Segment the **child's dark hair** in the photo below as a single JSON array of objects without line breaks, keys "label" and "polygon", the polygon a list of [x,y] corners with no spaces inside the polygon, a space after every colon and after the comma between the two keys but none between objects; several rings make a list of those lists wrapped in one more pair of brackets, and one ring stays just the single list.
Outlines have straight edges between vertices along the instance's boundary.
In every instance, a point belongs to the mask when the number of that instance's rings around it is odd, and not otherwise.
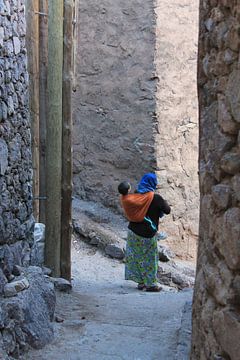
[{"label": "child's dark hair", "polygon": [[123,181],[125,182],[121,182],[118,187],[118,189],[119,193],[123,195],[127,195],[129,190],[131,186],[130,185],[127,181]]}]

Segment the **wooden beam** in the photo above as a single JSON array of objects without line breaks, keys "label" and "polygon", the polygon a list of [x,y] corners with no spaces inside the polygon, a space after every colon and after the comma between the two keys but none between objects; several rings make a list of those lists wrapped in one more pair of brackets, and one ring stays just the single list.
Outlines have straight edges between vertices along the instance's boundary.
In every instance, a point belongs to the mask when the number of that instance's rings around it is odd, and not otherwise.
[{"label": "wooden beam", "polygon": [[38,221],[39,217],[39,17],[37,13],[39,12],[39,5],[38,0],[26,0],[26,13],[27,29],[26,40],[28,55],[29,88],[30,97],[29,99],[30,115],[31,131],[32,145],[31,143],[32,151],[33,175],[33,195],[34,197],[33,208],[35,220]]},{"label": "wooden beam", "polygon": [[46,159],[46,135],[47,113],[47,77],[48,55],[48,15],[47,17],[48,9],[48,0],[39,0],[39,50],[40,48],[39,55],[39,125],[40,129],[39,131],[40,135],[39,150],[39,192],[40,196],[39,205],[39,219],[41,223],[46,223]]},{"label": "wooden beam", "polygon": [[48,115],[46,153],[46,175],[47,189],[46,212],[46,232],[45,255],[45,264],[52,269],[54,276],[60,276],[60,259],[61,237],[61,184],[62,162],[62,79],[63,57],[63,0],[51,0],[48,4],[48,76],[47,80],[48,84]]},{"label": "wooden beam", "polygon": [[74,4],[74,0],[64,0],[64,34],[63,38],[64,42],[63,75],[63,131],[62,135],[63,139],[62,146],[62,216],[61,239],[61,276],[71,281],[71,247],[72,225],[72,105],[71,101],[72,93],[72,78],[73,56],[73,32]]}]

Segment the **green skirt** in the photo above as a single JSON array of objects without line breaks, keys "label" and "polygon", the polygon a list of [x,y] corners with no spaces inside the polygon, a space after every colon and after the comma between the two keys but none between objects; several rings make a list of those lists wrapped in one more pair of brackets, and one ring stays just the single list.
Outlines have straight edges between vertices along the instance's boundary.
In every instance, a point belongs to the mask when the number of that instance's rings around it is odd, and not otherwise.
[{"label": "green skirt", "polygon": [[156,285],[157,281],[158,259],[158,253],[157,240],[155,236],[152,238],[144,238],[135,234],[130,229],[128,232],[126,251],[125,277],[126,280],[131,280],[137,283],[144,284],[147,286],[152,286]]}]

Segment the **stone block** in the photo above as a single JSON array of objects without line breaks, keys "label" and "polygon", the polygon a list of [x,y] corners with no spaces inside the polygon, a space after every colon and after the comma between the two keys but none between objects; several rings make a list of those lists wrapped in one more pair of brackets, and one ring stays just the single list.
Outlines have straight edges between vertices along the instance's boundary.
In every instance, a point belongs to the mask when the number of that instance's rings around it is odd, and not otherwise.
[{"label": "stone block", "polygon": [[216,243],[219,250],[225,259],[226,262],[230,268],[235,270],[240,269],[240,208],[231,208],[226,211],[224,215],[217,220],[215,225],[216,229]]},{"label": "stone block", "polygon": [[218,184],[212,188],[212,197],[216,205],[221,209],[226,209],[230,203],[232,190],[231,190],[230,186],[222,184]]},{"label": "stone block", "polygon": [[44,242],[45,240],[45,225],[41,223],[35,223],[34,230],[34,241],[38,243],[39,242]]},{"label": "stone block", "polygon": [[61,278],[57,278],[49,277],[49,280],[54,283],[54,287],[58,290],[63,292],[67,292],[71,290],[72,288],[71,282],[68,281],[68,280]]},{"label": "stone block", "polygon": [[228,174],[234,175],[240,172],[240,154],[237,152],[228,152],[224,154],[221,160],[220,166],[221,164],[221,169]]},{"label": "stone block", "polygon": [[6,285],[7,281],[7,279],[3,272],[3,271],[0,267],[0,295],[3,294],[5,285]]},{"label": "stone block", "polygon": [[158,248],[159,260],[163,262],[167,262],[174,258],[175,256],[175,254],[171,251],[169,247],[165,245],[162,245],[158,244]]},{"label": "stone block", "polygon": [[235,175],[232,179],[232,185],[234,192],[234,196],[238,199],[236,200],[240,201],[240,175]]},{"label": "stone block", "polygon": [[0,175],[4,175],[7,169],[8,165],[8,147],[6,143],[3,139],[0,139]]},{"label": "stone block", "polygon": [[240,319],[236,312],[234,312],[228,309],[224,309],[222,310],[218,310],[214,312],[213,319],[213,324],[214,330],[216,337],[224,352],[228,355],[231,360],[239,360],[240,348],[240,342],[235,340],[240,338]]},{"label": "stone block", "polygon": [[8,329],[13,336],[14,342],[10,341],[11,337],[7,334],[6,351],[9,354],[13,355],[25,349],[26,344],[38,349],[44,346],[52,340],[53,336],[53,328],[51,323],[54,317],[54,312],[56,300],[53,284],[49,280],[44,277],[40,268],[35,267],[31,267],[25,270],[25,274],[30,285],[28,289],[19,293],[16,297],[0,299],[2,312],[0,314],[4,314],[4,319],[3,323],[4,329]]},{"label": "stone block", "polygon": [[120,260],[124,258],[124,253],[123,249],[118,246],[115,244],[108,244],[105,248],[105,253],[111,257],[113,258],[120,259]]},{"label": "stone block", "polygon": [[5,285],[4,290],[4,295],[7,297],[15,296],[18,293],[28,288],[29,287],[29,283],[27,279],[25,278],[23,278],[12,282]]},{"label": "stone block", "polygon": [[232,134],[237,134],[239,130],[239,124],[233,120],[229,110],[228,110],[225,97],[222,95],[218,95],[218,122],[222,130],[227,133]]},{"label": "stone block", "polygon": [[19,54],[21,50],[21,43],[18,37],[13,37],[13,39],[14,51],[15,55]]},{"label": "stone block", "polygon": [[240,81],[240,70],[236,69],[230,74],[227,86],[226,95],[226,96],[231,108],[231,111],[235,121],[239,122],[240,124],[240,89],[238,85]]},{"label": "stone block", "polygon": [[203,271],[205,280],[206,288],[209,294],[213,296],[217,303],[225,307],[229,300],[232,295],[231,290],[232,275],[231,273],[222,261],[218,266],[213,266],[209,264],[203,264]]}]

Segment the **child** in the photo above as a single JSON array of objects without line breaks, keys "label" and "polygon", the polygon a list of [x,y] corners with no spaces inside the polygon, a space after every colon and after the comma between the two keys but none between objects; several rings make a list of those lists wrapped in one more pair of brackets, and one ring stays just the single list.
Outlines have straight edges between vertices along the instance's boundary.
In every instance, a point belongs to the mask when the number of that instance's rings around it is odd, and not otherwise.
[{"label": "child", "polygon": [[[119,193],[123,196],[125,196],[129,194],[131,190],[131,186],[129,182],[125,181],[119,184],[118,189]],[[165,240],[167,238],[167,234],[164,232],[162,231],[157,234],[157,239],[160,240]],[[161,217],[165,216],[163,215],[165,214],[161,212],[160,218]],[[135,194],[139,192],[135,191]]]},{"label": "child", "polygon": [[121,182],[118,187],[118,190],[121,195],[126,195],[130,192],[131,188],[130,182],[129,184],[127,181],[123,181],[125,182]]}]

